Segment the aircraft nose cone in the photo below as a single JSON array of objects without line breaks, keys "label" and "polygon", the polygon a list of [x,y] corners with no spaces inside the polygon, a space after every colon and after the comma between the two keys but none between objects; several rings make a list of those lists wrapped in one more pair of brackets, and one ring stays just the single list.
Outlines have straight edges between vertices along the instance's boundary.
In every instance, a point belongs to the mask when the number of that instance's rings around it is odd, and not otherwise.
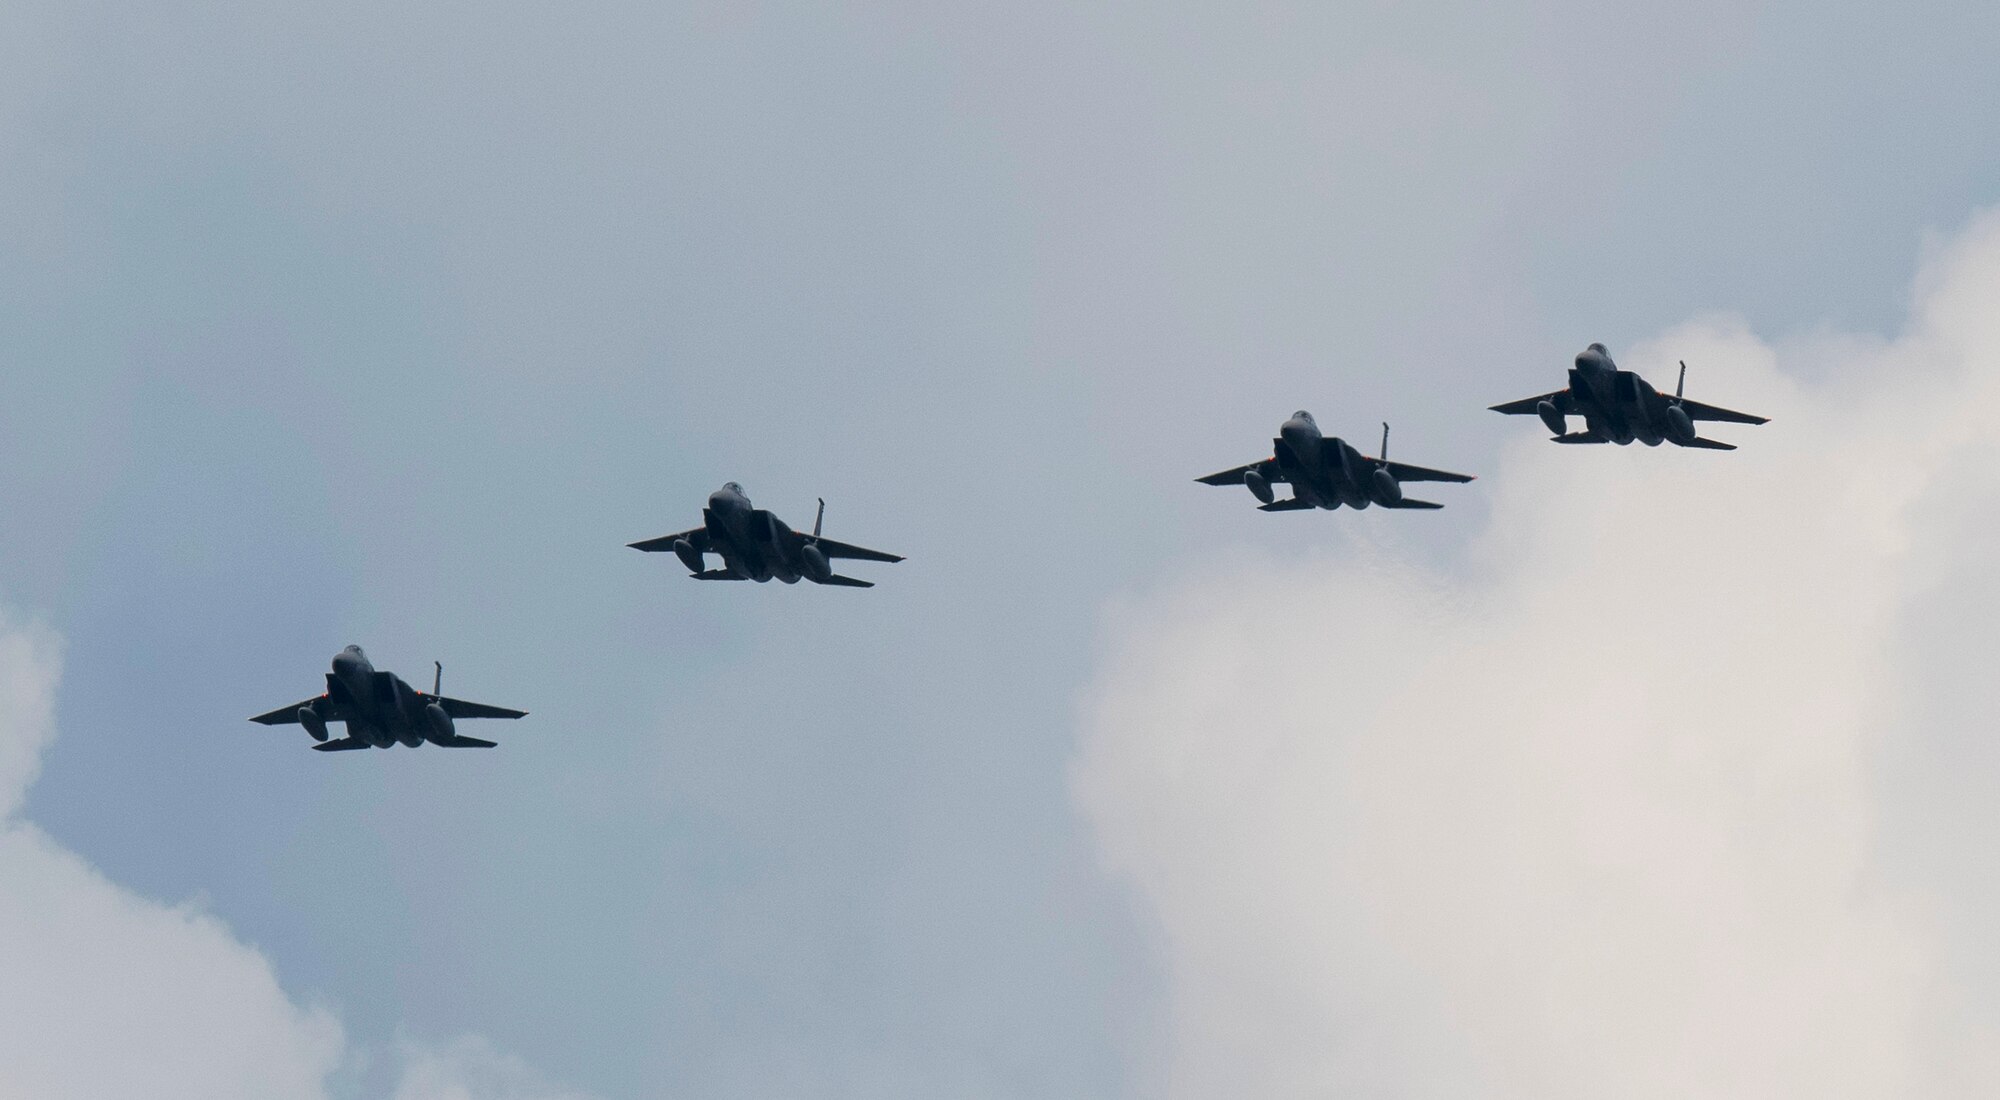
[{"label": "aircraft nose cone", "polygon": [[1575,364],[1577,368],[1586,370],[1601,369],[1606,365],[1606,359],[1602,351],[1595,347],[1585,349],[1575,357]]}]

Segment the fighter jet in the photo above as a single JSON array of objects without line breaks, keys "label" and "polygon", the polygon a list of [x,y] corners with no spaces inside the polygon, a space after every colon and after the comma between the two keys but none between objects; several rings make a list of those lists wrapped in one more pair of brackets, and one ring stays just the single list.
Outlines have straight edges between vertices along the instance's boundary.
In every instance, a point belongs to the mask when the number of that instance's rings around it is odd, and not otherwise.
[{"label": "fighter jet", "polygon": [[[1683,361],[1674,396],[1663,396],[1635,372],[1618,369],[1602,343],[1593,343],[1576,357],[1567,389],[1490,407],[1495,411],[1512,415],[1536,413],[1554,434],[1555,443],[1628,445],[1635,440],[1653,447],[1665,440],[1684,447],[1733,451],[1734,445],[1698,436],[1694,422],[1706,420],[1758,425],[1766,423],[1768,418],[1737,412],[1685,399],[1682,395],[1687,367]],[[1585,431],[1569,433],[1567,419],[1571,414],[1585,417]]]},{"label": "fighter jet", "polygon": [[[761,583],[776,578],[790,585],[804,578],[822,584],[870,588],[874,583],[834,574],[830,560],[843,558],[896,563],[904,557],[838,542],[820,536],[826,504],[822,498],[811,536],[796,533],[769,511],[754,508],[740,484],[731,481],[709,496],[701,527],[628,545],[644,552],[673,551],[697,580],[753,580]],[[722,560],[722,568],[707,569],[705,554],[716,553]]]},{"label": "fighter jet", "polygon": [[[1208,485],[1245,485],[1260,502],[1260,511],[1283,511],[1346,506],[1363,510],[1373,504],[1395,509],[1438,509],[1443,505],[1403,496],[1402,481],[1470,482],[1472,476],[1387,461],[1388,424],[1383,424],[1382,457],[1369,459],[1339,437],[1324,437],[1309,411],[1299,410],[1281,426],[1279,438],[1273,440],[1273,457],[1196,479]],[[1292,484],[1292,498],[1277,501],[1272,485],[1281,482]]]},{"label": "fighter jet", "polygon": [[[349,645],[333,658],[332,671],[326,675],[326,693],[249,719],[264,725],[300,724],[318,742],[313,749],[331,752],[403,744],[415,748],[426,742],[446,747],[494,747],[496,743],[456,734],[454,719],[479,718],[520,719],[527,712],[441,697],[441,664],[436,665],[433,693],[421,693],[393,673],[377,671],[359,646]],[[346,722],[347,737],[329,741],[328,724]]]}]

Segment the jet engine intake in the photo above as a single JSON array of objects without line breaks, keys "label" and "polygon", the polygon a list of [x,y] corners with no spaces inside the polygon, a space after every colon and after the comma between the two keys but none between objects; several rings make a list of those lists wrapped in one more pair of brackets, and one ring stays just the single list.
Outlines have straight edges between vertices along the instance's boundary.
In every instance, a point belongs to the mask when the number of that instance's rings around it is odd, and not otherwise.
[{"label": "jet engine intake", "polygon": [[672,549],[681,562],[692,572],[699,573],[704,571],[705,565],[702,554],[698,552],[690,541],[686,539],[678,539],[672,545]]},{"label": "jet engine intake", "polygon": [[1690,443],[1698,436],[1692,420],[1684,408],[1679,405],[1672,405],[1667,408],[1665,416],[1668,435],[1676,442],[1684,445]]},{"label": "jet engine intake", "polygon": [[297,715],[298,723],[318,742],[328,741],[329,734],[326,722],[313,707],[308,706],[299,708]]},{"label": "jet engine intake", "polygon": [[1244,484],[1259,501],[1268,505],[1274,501],[1274,493],[1270,483],[1260,472],[1254,469],[1244,471]]},{"label": "jet engine intake", "polygon": [[1559,436],[1567,433],[1567,425],[1566,418],[1557,408],[1553,402],[1545,400],[1536,405],[1536,413],[1552,433]]},{"label": "jet engine intake", "polygon": [[1371,476],[1372,492],[1376,502],[1387,505],[1401,501],[1403,494],[1399,482],[1387,468],[1378,467]]},{"label": "jet engine intake", "polygon": [[455,726],[452,718],[438,702],[431,702],[425,706],[424,711],[430,730],[430,740],[441,743],[455,737]]},{"label": "jet engine intake", "polygon": [[800,550],[800,558],[804,573],[815,581],[824,582],[833,575],[830,563],[818,545],[808,542]]}]

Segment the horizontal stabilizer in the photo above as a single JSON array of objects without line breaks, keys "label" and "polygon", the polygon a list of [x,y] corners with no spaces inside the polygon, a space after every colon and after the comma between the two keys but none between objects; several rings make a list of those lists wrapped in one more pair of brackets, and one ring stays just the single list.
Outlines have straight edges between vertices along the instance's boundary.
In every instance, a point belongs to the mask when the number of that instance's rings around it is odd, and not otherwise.
[{"label": "horizontal stabilizer", "polygon": [[1377,506],[1392,509],[1408,509],[1433,510],[1442,508],[1442,504],[1407,497],[1405,497],[1398,501]]},{"label": "horizontal stabilizer", "polygon": [[296,724],[298,711],[307,706],[317,706],[321,700],[305,700],[298,703],[290,705],[250,718],[249,721],[269,726],[273,725]]},{"label": "horizontal stabilizer", "polygon": [[1551,437],[1553,442],[1564,444],[1602,444],[1610,442],[1608,437],[1594,432],[1586,431]]},{"label": "horizontal stabilizer", "polygon": [[837,586],[859,587],[865,588],[874,586],[874,582],[870,582],[840,575],[831,575],[825,580],[818,583]]},{"label": "horizontal stabilizer", "polygon": [[729,581],[746,579],[731,571],[726,569],[710,569],[699,573],[691,574],[694,580]]},{"label": "horizontal stabilizer", "polygon": [[329,752],[363,749],[371,747],[368,741],[353,736],[341,739],[315,744],[311,747],[316,751]]},{"label": "horizontal stabilizer", "polygon": [[1302,498],[1295,497],[1290,499],[1275,501],[1271,503],[1259,505],[1259,510],[1269,512],[1300,510],[1309,510],[1315,507],[1313,503]]},{"label": "horizontal stabilizer", "polygon": [[448,739],[438,740],[433,738],[432,743],[442,747],[457,748],[478,748],[497,747],[497,743],[481,739],[463,736],[454,736]]},{"label": "horizontal stabilizer", "polygon": [[1729,451],[1737,449],[1735,445],[1729,444],[1712,439],[1699,437],[1681,445],[1681,446],[1702,449],[1709,449]]}]

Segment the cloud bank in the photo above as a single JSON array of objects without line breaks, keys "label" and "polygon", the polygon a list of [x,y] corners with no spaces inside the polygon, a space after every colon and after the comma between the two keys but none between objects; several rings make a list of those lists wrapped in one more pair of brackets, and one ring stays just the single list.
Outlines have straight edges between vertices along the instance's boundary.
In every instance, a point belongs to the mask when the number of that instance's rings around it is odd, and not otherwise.
[{"label": "cloud bank", "polygon": [[488,1041],[478,1036],[463,1036],[448,1043],[432,1046],[406,1041],[401,1044],[402,1075],[392,1100],[588,1100],[583,1094],[564,1091],[545,1080],[520,1058],[497,1049]]},{"label": "cloud bank", "polygon": [[343,1029],[325,1009],[296,1006],[279,987],[268,961],[196,906],[164,906],[124,891],[16,815],[40,751],[53,734],[53,698],[60,666],[56,643],[49,635],[0,623],[0,1052],[0,1094],[29,1097],[183,1096],[220,1097],[318,1096],[343,1057]]},{"label": "cloud bank", "polygon": [[[328,1096],[328,1081],[366,1060],[347,1046],[338,1018],[325,1007],[298,1004],[281,988],[270,961],[197,904],[164,905],[122,889],[18,815],[23,794],[35,775],[39,754],[54,734],[54,698],[61,666],[58,641],[45,631],[0,620],[0,1096],[57,1099],[68,1097],[310,1098]],[[474,1036],[439,1045],[403,1043],[395,1065],[397,1100],[574,1098],[545,1083],[522,1063]]]},{"label": "cloud bank", "polygon": [[2000,961],[1977,932],[1997,916],[1994,863],[1949,854],[1995,851],[2000,811],[1988,809],[2000,758],[1983,746],[2000,689],[1989,673],[2000,580],[1992,551],[2000,526],[2000,216],[1986,215],[1929,257],[1905,334],[1891,342],[1821,336],[1774,348],[1728,320],[1702,320],[1613,354],[1658,381],[1688,360],[1690,396],[1775,417],[1763,428],[1717,426],[1740,452],[1550,447],[1531,423],[1493,420],[1517,437],[1485,480],[1493,520],[1448,576],[1400,561],[1372,516],[1300,517],[1302,546],[1335,527],[1355,536],[1345,548],[1206,570],[1114,616],[1105,666],[1091,692],[1073,785],[1109,863],[1151,907],[1171,979],[1158,1087],[1175,1096],[1855,1096],[2000,1094]]}]

